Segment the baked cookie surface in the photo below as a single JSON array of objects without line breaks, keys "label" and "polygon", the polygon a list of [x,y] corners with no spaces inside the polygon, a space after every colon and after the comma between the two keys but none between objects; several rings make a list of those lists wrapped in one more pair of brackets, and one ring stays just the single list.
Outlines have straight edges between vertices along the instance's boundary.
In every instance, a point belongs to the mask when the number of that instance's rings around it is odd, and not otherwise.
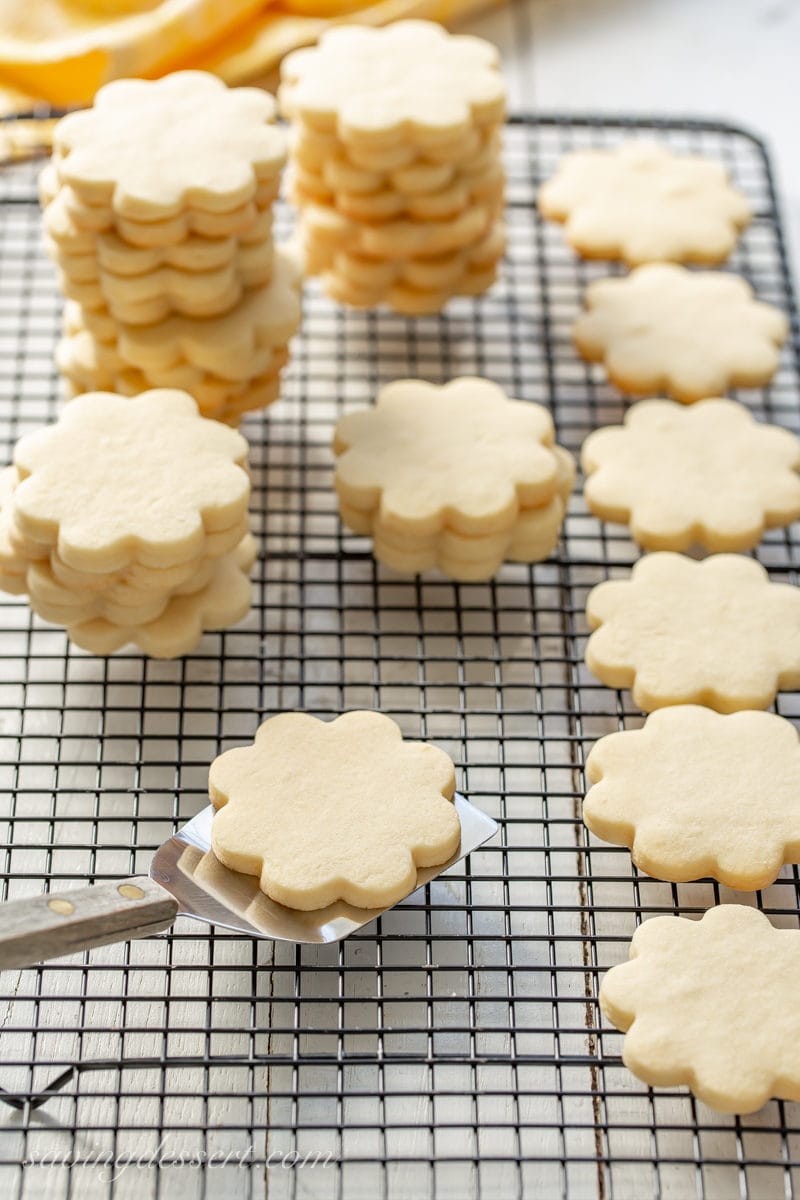
[{"label": "baked cookie surface", "polygon": [[604,427],[591,433],[583,444],[581,457],[586,479],[584,495],[589,510],[603,519],[629,524],[633,538],[647,549],[680,551],[699,544],[714,552],[747,550],[758,544],[766,529],[786,525],[800,518],[800,439],[786,430],[755,421],[747,408],[729,399],[706,399],[688,408],[667,400],[643,400],[627,410],[623,426]]},{"label": "baked cookie surface", "polygon": [[678,883],[710,876],[736,890],[757,890],[774,882],[784,864],[800,861],[800,740],[792,723],[771,713],[750,710],[723,716],[705,707],[689,705],[661,709],[648,717],[642,729],[610,734],[596,742],[586,761],[586,778],[592,785],[584,800],[583,815],[588,828],[602,840],[629,847],[636,866],[656,878]]},{"label": "baked cookie surface", "polygon": [[663,392],[687,404],[703,398],[720,395],[732,387],[757,387],[767,384],[778,369],[780,349],[788,335],[788,321],[780,309],[756,300],[749,282],[738,276],[721,272],[693,272],[674,264],[656,263],[640,266],[624,277],[599,280],[589,284],[585,293],[586,311],[577,318],[572,334],[578,351],[587,361],[603,363],[611,381],[627,395],[644,395]]},{"label": "baked cookie surface", "polygon": [[516,517],[522,503],[533,504],[551,497],[558,469],[551,448],[555,438],[552,420],[544,407],[509,399],[499,387],[483,379],[464,377],[441,387],[418,380],[399,380],[382,388],[375,407],[345,415],[337,424],[334,446],[338,453],[336,489],[356,507],[370,509],[378,500],[383,517],[403,531],[408,527],[419,533],[435,533],[448,525],[467,534],[483,534],[507,527]]},{"label": "baked cookie surface", "polygon": [[13,458],[20,480],[14,492],[15,522],[22,536],[56,548],[62,560],[78,569],[107,572],[136,561],[170,565],[201,553],[207,533],[230,528],[246,514],[250,491],[245,438],[221,424],[200,418],[193,398],[179,391],[152,390],[132,399],[98,392],[79,397],[63,410],[58,422],[25,436],[17,443]]},{"label": "baked cookie surface", "polygon": [[407,19],[382,28],[347,26],[327,30],[316,47],[295,51],[282,60],[279,98],[282,111],[289,117],[302,119],[308,126],[358,144],[384,147],[428,137],[436,141],[452,142],[465,137],[474,123],[491,123],[502,119],[505,109],[505,86],[499,71],[499,55],[494,45],[482,39],[465,35],[451,36],[438,23]]},{"label": "baked cookie surface", "polygon": [[712,264],[724,261],[733,250],[740,231],[751,221],[752,211],[746,198],[732,186],[724,166],[695,155],[677,155],[656,142],[633,140],[607,150],[578,150],[564,156],[554,176],[542,185],[537,196],[541,215],[564,223],[568,242],[579,254],[591,258],[622,259],[631,265],[656,261],[694,262]]},{"label": "baked cookie surface", "polygon": [[631,945],[631,961],[613,967],[604,977],[600,989],[600,1004],[604,1017],[625,1033],[623,1062],[638,1078],[655,1087],[689,1086],[698,1098],[721,1113],[754,1113],[772,1097],[800,1100],[800,1012],[796,1000],[800,983],[800,930],[775,928],[758,909],[732,904],[711,908],[700,921],[670,916],[651,918],[638,927]]},{"label": "baked cookie surface", "polygon": [[326,723],[301,712],[281,714],[261,724],[253,745],[228,750],[213,762],[209,775],[209,793],[217,811],[212,828],[212,847],[219,861],[234,870],[259,877],[262,890],[276,902],[302,910],[320,909],[340,899],[364,909],[395,904],[414,888],[418,868],[445,863],[460,846],[460,822],[454,806],[455,776],[452,762],[443,751],[428,743],[404,741],[399,727],[389,718],[373,711],[355,711]]},{"label": "baked cookie surface", "polygon": [[732,554],[713,555],[700,562],[675,553],[656,551],[637,561],[628,579],[602,582],[588,594],[586,614],[592,633],[586,646],[586,665],[606,686],[631,689],[634,701],[644,711],[680,704],[703,704],[723,713],[769,707],[779,690],[800,688],[800,587],[770,581],[765,569],[755,560]]},{"label": "baked cookie surface", "polygon": [[256,88],[229,89],[213,75],[202,71],[180,71],[155,81],[128,79],[114,81],[97,91],[93,108],[71,114],[59,121],[54,133],[54,169],[60,183],[72,187],[85,205],[111,208],[116,214],[136,221],[154,222],[178,216],[187,208],[223,213],[238,209],[255,197],[259,181],[276,179],[286,157],[284,134],[274,124],[275,102],[267,92]]}]

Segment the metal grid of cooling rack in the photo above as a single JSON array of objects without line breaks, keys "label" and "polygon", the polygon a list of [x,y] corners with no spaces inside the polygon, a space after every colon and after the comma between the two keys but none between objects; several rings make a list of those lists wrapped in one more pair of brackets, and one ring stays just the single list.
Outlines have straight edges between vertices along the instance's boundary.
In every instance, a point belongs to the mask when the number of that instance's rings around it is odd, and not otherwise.
[{"label": "metal grid of cooling rack", "polygon": [[[637,557],[623,530],[592,520],[576,493],[557,557],[533,567],[505,566],[490,585],[455,586],[433,576],[407,580],[375,566],[363,541],[341,533],[331,492],[330,427],[342,408],[370,401],[379,383],[411,373],[437,382],[462,373],[485,374],[516,395],[551,406],[561,442],[576,451],[588,430],[622,418],[621,399],[570,348],[569,328],[586,282],[607,268],[579,262],[533,211],[534,188],[570,147],[611,144],[635,129],[725,161],[758,211],[730,265],[750,277],[760,296],[792,312],[784,249],[766,155],[752,137],[711,123],[572,119],[512,121],[507,138],[510,250],[503,281],[481,300],[456,302],[443,317],[419,320],[343,311],[308,288],[303,326],[280,404],[245,424],[252,446],[258,601],[247,621],[174,664],[127,654],[99,660],[67,647],[63,634],[33,619],[23,603],[4,597],[0,612],[0,872],[4,897],[145,870],[154,848],[206,802],[206,766],[222,749],[250,738],[261,718],[298,706],[322,716],[371,705],[396,717],[407,734],[434,739],[456,758],[462,791],[501,823],[501,835],[467,861],[340,946],[300,947],[255,943],[181,919],[171,935],[99,950],[0,978],[0,1084],[15,1107],[0,1106],[0,1187],[13,1197],[273,1197],[358,1200],[694,1197],[709,1200],[790,1198],[800,1193],[800,1110],[778,1102],[746,1120],[717,1116],[680,1091],[651,1093],[621,1068],[619,1035],[600,1026],[596,995],[602,969],[624,958],[637,921],[657,912],[695,913],[732,895],[709,883],[671,886],[637,874],[626,852],[593,842],[579,822],[583,757],[597,736],[641,721],[628,696],[600,687],[582,666],[585,593]],[[6,458],[20,433],[55,415],[58,389],[52,359],[60,306],[41,243],[32,167],[0,174],[0,451]],[[793,343],[770,390],[745,394],[755,411],[796,430],[800,424],[798,329],[793,315]],[[779,924],[798,922],[798,874],[789,870],[757,900]],[[796,580],[796,531],[770,534],[758,554],[776,577]],[[779,711],[800,717],[800,697],[783,696]]]}]

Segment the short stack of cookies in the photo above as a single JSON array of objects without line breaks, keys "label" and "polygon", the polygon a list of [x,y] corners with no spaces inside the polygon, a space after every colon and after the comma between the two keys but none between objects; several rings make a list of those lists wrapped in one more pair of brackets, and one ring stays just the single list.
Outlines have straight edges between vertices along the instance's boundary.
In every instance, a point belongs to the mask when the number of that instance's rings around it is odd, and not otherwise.
[{"label": "short stack of cookies", "polygon": [[246,441],[238,432],[201,416],[191,395],[177,391],[155,390],[130,398],[104,393],[85,393],[67,406],[58,422],[21,438],[15,449],[13,463],[0,476],[0,590],[28,595],[31,609],[44,620],[66,627],[71,642],[96,654],[108,654],[131,642],[153,657],[171,658],[191,651],[206,630],[222,629],[239,621],[251,608],[250,570],[256,549],[248,527],[249,480]]},{"label": "short stack of cookies", "polygon": [[557,545],[576,471],[571,454],[555,444],[552,418],[541,405],[508,398],[499,386],[480,378],[462,377],[441,387],[418,380],[398,380],[379,391],[375,407],[342,416],[335,429],[334,450],[338,457],[335,482],[342,522],[354,532],[372,538],[374,558],[396,571],[415,574],[435,567],[452,579],[464,582],[488,580],[504,561],[531,563],[546,559]]},{"label": "short stack of cookies", "polygon": [[[189,389],[206,416],[236,424],[243,413],[276,400],[290,339],[300,322],[299,272],[293,255],[273,245],[272,212],[285,159],[285,138],[274,123],[275,103],[266,92],[249,88],[231,89],[205,72],[185,71],[155,81],[121,80],[99,90],[93,109],[68,115],[55,127],[53,159],[39,177],[47,248],[58,269],[61,289],[70,301],[56,361],[72,395],[92,389],[133,394],[152,387]],[[166,323],[176,330],[172,353],[164,359],[147,351],[151,333]],[[192,354],[187,342],[220,347],[219,353]],[[231,339],[247,343],[235,356],[228,349]]]},{"label": "short stack of cookies", "polygon": [[408,315],[439,312],[452,296],[482,294],[493,284],[506,244],[503,224],[504,174],[501,158],[501,133],[506,97],[496,48],[480,38],[450,35],[438,25],[423,21],[401,21],[383,28],[341,27],[325,32],[317,47],[296,51],[283,60],[279,96],[282,112],[292,123],[290,196],[300,211],[299,241],[308,274],[320,275],[324,289],[333,299],[359,308],[383,304]]}]

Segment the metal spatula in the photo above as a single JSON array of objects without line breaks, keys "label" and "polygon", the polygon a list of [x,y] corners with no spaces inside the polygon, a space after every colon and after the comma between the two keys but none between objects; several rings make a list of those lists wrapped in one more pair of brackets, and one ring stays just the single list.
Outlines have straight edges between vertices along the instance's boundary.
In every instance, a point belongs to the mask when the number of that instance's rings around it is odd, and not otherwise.
[{"label": "metal spatula", "polygon": [[[181,914],[249,936],[298,943],[318,944],[339,941],[378,917],[388,909],[361,909],[340,901],[312,912],[288,909],[268,899],[260,889],[258,879],[225,868],[211,852],[211,825],[215,809],[209,805],[157,850],[148,875],[17,900],[0,906],[0,968],[20,967],[85,949],[165,931]],[[420,869],[412,892],[485,843],[498,829],[497,823],[457,794],[454,802],[461,821],[461,846],[443,866]]]}]

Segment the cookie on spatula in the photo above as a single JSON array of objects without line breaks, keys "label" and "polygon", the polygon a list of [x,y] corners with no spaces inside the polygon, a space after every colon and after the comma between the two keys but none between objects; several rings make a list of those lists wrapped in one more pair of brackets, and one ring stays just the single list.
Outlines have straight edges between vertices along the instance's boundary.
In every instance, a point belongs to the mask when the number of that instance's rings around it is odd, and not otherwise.
[{"label": "cookie on spatula", "polygon": [[396,722],[377,712],[355,710],[327,723],[301,712],[280,714],[260,726],[253,745],[227,750],[210,765],[209,792],[217,811],[212,828],[212,846],[217,859],[233,870],[259,877],[261,889],[272,899],[288,907],[305,910],[321,909],[340,899],[362,909],[392,905],[413,890],[418,868],[446,863],[460,845],[460,821],[453,803],[455,780],[453,764],[444,751],[427,743],[405,741]]}]

